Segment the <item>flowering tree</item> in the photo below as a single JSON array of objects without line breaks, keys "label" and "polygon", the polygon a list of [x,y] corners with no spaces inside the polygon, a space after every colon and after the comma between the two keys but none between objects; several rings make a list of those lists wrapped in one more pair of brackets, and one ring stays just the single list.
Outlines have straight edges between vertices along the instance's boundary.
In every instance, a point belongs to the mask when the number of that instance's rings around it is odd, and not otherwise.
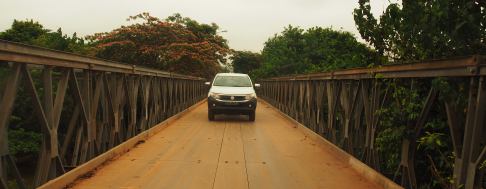
[{"label": "flowering tree", "polygon": [[[217,34],[219,27],[215,24],[201,24],[189,18],[184,18],[177,14],[171,16],[164,20],[151,16],[147,13],[143,13],[135,16],[131,16],[126,20],[137,22],[128,26],[123,26],[110,32],[100,33],[95,34],[89,37],[95,48],[95,52],[96,56],[107,59],[139,65],[146,66],[173,72],[209,78],[221,70],[222,65],[228,64],[225,57],[231,52],[227,44],[226,40]],[[142,22],[136,23],[141,20]]]}]

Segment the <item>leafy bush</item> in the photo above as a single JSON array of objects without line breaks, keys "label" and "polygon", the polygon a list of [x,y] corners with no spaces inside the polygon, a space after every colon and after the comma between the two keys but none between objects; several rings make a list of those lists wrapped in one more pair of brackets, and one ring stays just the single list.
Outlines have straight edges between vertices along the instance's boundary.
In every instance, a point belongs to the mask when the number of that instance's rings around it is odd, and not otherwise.
[{"label": "leafy bush", "polygon": [[41,138],[42,140],[42,134],[35,132],[31,131],[27,131],[22,128],[18,128],[20,129],[9,129],[8,131],[9,147],[10,152],[14,155],[21,154],[27,154],[38,153],[40,148]]}]

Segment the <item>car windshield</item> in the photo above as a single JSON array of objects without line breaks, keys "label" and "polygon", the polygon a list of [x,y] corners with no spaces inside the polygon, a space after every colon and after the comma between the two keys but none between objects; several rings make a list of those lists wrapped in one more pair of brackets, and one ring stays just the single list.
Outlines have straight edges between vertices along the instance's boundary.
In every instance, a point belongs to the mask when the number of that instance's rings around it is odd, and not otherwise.
[{"label": "car windshield", "polygon": [[214,82],[213,86],[217,86],[236,87],[252,87],[250,79],[246,76],[217,76]]}]

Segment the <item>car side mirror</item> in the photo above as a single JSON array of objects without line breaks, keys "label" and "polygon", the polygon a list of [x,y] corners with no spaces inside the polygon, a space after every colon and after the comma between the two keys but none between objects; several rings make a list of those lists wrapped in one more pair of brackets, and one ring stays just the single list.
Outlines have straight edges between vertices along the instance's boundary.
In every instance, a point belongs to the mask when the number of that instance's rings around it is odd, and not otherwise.
[{"label": "car side mirror", "polygon": [[205,85],[210,85],[210,82],[205,82]]},{"label": "car side mirror", "polygon": [[257,88],[261,86],[261,85],[256,83],[254,86],[257,87]]}]

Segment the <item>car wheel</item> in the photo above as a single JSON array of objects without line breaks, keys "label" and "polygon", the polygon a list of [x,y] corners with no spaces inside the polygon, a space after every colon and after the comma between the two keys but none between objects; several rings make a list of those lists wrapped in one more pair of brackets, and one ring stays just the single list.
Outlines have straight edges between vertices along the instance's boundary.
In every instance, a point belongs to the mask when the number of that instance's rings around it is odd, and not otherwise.
[{"label": "car wheel", "polygon": [[248,115],[249,117],[249,121],[255,121],[255,110],[251,111]]},{"label": "car wheel", "polygon": [[214,121],[215,119],[215,115],[213,111],[212,110],[208,110],[208,117],[209,121]]}]

